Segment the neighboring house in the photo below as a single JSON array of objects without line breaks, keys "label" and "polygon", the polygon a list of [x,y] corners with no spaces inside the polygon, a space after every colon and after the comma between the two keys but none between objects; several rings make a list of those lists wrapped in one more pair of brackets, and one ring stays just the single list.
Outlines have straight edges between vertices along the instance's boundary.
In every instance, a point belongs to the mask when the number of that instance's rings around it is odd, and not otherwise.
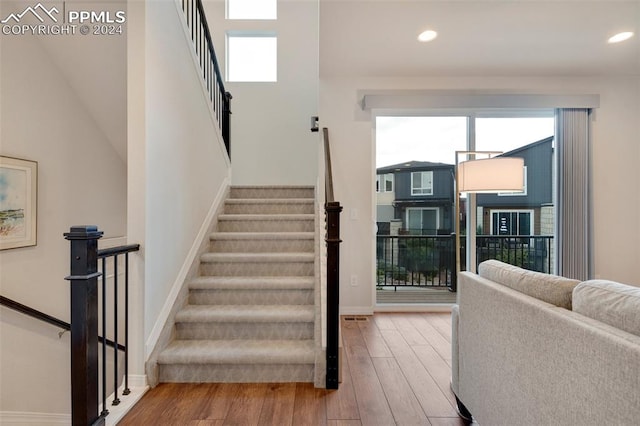
[{"label": "neighboring house", "polygon": [[[453,233],[454,225],[452,213],[454,209],[454,165],[428,162],[412,161],[377,169],[376,191],[378,234],[388,234],[389,224],[392,220],[401,221],[401,231],[409,234],[432,235]],[[502,156],[523,158],[525,164],[524,191],[515,193],[485,194],[477,194],[477,212],[482,215],[482,220],[479,224],[478,234],[493,235],[553,235],[553,196],[552,192],[553,172],[553,137],[549,137],[502,154]]]},{"label": "neighboring house", "polygon": [[419,235],[429,235],[448,234],[452,232],[454,228],[453,216],[454,206],[453,190],[454,172],[454,165],[421,161],[411,161],[377,169],[376,191],[377,195],[377,219],[379,233],[386,233],[387,224],[393,220],[401,220],[403,233]]},{"label": "neighboring house", "polygon": [[502,155],[506,157],[520,157],[524,159],[525,168],[524,185],[524,191],[515,193],[483,194],[477,194],[477,202],[478,214],[482,216],[482,222],[478,221],[478,234],[491,235],[553,235],[553,215],[553,137],[549,137],[508,152]]}]

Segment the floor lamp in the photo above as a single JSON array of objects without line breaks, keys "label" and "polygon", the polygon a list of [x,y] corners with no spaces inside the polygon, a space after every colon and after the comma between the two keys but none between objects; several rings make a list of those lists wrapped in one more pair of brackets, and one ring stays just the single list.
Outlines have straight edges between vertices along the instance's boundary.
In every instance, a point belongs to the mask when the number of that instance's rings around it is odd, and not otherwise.
[{"label": "floor lamp", "polygon": [[[456,171],[455,178],[455,215],[456,253],[456,275],[461,271],[460,196],[462,192],[475,193],[520,192],[524,190],[524,159],[515,157],[501,157],[502,152],[490,151],[456,151],[455,164]],[[460,161],[460,156],[474,157],[464,161]],[[488,158],[474,159],[476,155],[488,156]]]}]

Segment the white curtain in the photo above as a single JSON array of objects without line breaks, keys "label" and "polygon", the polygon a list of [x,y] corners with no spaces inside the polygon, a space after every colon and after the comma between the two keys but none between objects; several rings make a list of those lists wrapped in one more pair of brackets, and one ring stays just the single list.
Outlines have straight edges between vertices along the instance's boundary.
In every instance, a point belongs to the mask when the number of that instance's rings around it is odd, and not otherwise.
[{"label": "white curtain", "polygon": [[556,110],[556,146],[557,194],[557,228],[556,232],[557,244],[557,269],[559,275],[581,280],[586,280],[592,277],[591,236],[591,220],[592,210],[590,181],[591,183],[590,160],[591,109],[579,108],[563,108]]}]

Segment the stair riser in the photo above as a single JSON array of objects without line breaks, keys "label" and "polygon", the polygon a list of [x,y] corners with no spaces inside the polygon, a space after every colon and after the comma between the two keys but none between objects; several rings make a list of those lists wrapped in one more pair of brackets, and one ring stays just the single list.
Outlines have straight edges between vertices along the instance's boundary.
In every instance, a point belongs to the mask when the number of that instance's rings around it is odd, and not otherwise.
[{"label": "stair riser", "polygon": [[278,305],[282,304],[299,305],[310,305],[314,304],[314,294],[313,290],[216,290],[196,290],[192,289],[189,293],[189,304],[196,305]]},{"label": "stair riser", "polygon": [[178,339],[190,340],[217,339],[256,339],[265,340],[269,339],[284,340],[312,339],[314,331],[313,323],[208,323],[176,323],[176,335]]},{"label": "stair riser", "polygon": [[241,220],[226,219],[218,221],[218,230],[222,232],[314,232],[314,220],[289,220],[285,219],[281,220]]},{"label": "stair riser", "polygon": [[263,203],[258,204],[226,203],[224,210],[226,214],[314,214],[314,208],[313,204],[309,203],[283,204],[275,203],[261,204]]},{"label": "stair riser", "polygon": [[314,241],[311,239],[289,240],[221,240],[213,239],[210,244],[210,251],[219,253],[223,252],[242,253],[252,252],[255,253],[272,253],[276,252],[281,253],[290,252],[313,252],[314,248]]},{"label": "stair riser", "polygon": [[159,369],[159,381],[167,383],[204,383],[208,382],[223,383],[259,383],[314,382],[314,364],[196,364],[191,365],[177,364],[160,364]]},{"label": "stair riser", "polygon": [[295,198],[315,199],[315,190],[311,188],[252,188],[232,187],[230,191],[230,198],[239,199],[263,199],[276,198],[280,199]]},{"label": "stair riser", "polygon": [[240,262],[233,263],[227,262],[202,262],[200,266],[200,271],[202,275],[219,276],[312,276],[314,272],[314,266],[313,262],[271,262],[254,262],[256,263]]}]

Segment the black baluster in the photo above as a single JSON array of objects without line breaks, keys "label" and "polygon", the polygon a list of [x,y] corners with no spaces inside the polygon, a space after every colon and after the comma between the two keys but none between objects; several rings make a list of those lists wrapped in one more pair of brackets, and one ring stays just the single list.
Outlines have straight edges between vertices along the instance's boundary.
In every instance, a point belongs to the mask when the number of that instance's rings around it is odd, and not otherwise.
[{"label": "black baluster", "polygon": [[119,405],[121,401],[118,397],[118,311],[117,307],[118,303],[118,256],[114,254],[113,258],[114,292],[114,300],[113,304],[114,308],[114,328],[113,337],[114,345],[114,398],[111,405]]},{"label": "black baluster", "polygon": [[128,365],[129,343],[128,337],[129,323],[129,314],[128,316],[129,308],[129,253],[125,253],[125,321],[125,357],[124,361],[125,365],[124,372],[124,388],[122,394],[125,395],[129,395],[131,392],[129,388],[128,379],[128,372],[129,370]]},{"label": "black baluster", "polygon": [[107,296],[107,278],[106,257],[101,259],[102,267],[102,338],[102,364],[101,368],[102,372],[102,405],[103,409],[100,415],[107,415],[109,412],[106,407],[107,407],[106,401],[107,397],[107,362],[106,364],[107,356],[106,352],[107,340],[107,302],[106,304]]}]

